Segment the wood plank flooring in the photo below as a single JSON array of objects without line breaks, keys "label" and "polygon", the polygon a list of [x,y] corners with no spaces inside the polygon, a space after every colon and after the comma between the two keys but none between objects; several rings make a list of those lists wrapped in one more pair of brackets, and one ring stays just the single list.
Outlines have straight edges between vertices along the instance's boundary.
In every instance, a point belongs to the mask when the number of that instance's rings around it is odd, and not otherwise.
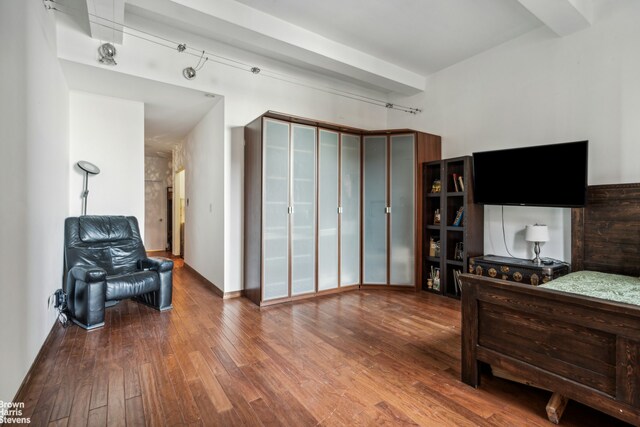
[{"label": "wood plank flooring", "polygon": [[[480,389],[473,389],[460,382],[460,302],[424,293],[362,290],[261,309],[243,298],[222,301],[207,285],[176,263],[174,274],[174,310],[162,313],[127,300],[107,310],[106,327],[89,333],[75,326],[66,329],[55,326],[38,362],[17,399],[25,402],[24,416],[32,418],[32,426],[174,426],[183,425],[206,426],[368,426],[372,425],[549,426],[544,409],[551,393],[485,375]],[[626,424],[571,401],[560,424],[564,426],[621,426]]]}]

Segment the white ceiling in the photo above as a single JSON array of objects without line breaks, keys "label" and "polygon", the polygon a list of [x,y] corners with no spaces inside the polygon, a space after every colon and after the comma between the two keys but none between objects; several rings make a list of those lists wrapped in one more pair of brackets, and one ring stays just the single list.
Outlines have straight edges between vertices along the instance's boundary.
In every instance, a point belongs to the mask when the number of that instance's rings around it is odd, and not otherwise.
[{"label": "white ceiling", "polygon": [[138,101],[144,103],[145,129],[145,153],[149,155],[158,155],[163,156],[171,151],[221,98],[217,95],[213,98],[205,96],[203,92],[128,75],[102,68],[94,67],[64,60],[60,60],[70,89],[84,91],[101,95]]},{"label": "white ceiling", "polygon": [[542,25],[540,21],[516,0],[325,0],[314,2],[295,0],[234,0],[330,39],[349,46],[423,75],[428,75],[530,31]]},{"label": "white ceiling", "polygon": [[[594,4],[614,4],[614,0],[323,0],[315,2],[308,0],[57,0],[76,12],[81,27],[95,38],[100,32],[98,27],[89,23],[96,18],[90,11],[105,10],[107,22],[132,21],[151,36],[163,36],[167,25],[217,42],[218,46],[233,46],[235,52],[247,51],[300,68],[381,92],[411,95],[424,90],[429,75],[543,26],[562,37],[590,26]],[[66,62],[64,66],[70,88],[145,102],[145,139],[149,151],[167,152],[192,129],[219,98],[206,98],[202,92],[129,76],[105,69]]]},{"label": "white ceiling", "polygon": [[309,0],[126,0],[125,14],[139,16],[157,23],[159,27],[170,26],[219,42],[325,75],[335,77],[383,92],[411,95],[424,90],[427,76],[536,29],[545,26],[561,37],[590,26],[589,20],[585,15],[596,1],[613,3],[613,0],[323,0],[313,2]]}]

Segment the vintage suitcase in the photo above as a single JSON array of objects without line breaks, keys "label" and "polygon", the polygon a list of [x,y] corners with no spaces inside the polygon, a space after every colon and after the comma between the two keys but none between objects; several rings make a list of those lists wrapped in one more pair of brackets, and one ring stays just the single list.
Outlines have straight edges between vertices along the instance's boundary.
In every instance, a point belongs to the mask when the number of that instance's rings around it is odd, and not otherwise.
[{"label": "vintage suitcase", "polygon": [[534,264],[531,260],[491,255],[486,255],[469,259],[469,273],[522,283],[536,286],[547,282],[570,272],[570,264],[555,261],[551,263],[538,265]]}]

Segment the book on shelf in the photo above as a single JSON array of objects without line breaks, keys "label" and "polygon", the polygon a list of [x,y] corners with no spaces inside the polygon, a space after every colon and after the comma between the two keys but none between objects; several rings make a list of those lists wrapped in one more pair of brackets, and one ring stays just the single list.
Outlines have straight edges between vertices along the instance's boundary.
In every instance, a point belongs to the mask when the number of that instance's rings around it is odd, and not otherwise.
[{"label": "book on shelf", "polygon": [[458,180],[460,191],[465,191],[464,188],[463,176],[461,174],[459,177],[458,175]]},{"label": "book on shelf", "polygon": [[455,191],[455,192],[459,192],[460,191],[458,185],[458,179],[459,175],[455,173],[452,174],[452,175]]},{"label": "book on shelf", "polygon": [[454,281],[454,289],[456,296],[462,295],[461,294],[461,289],[460,274],[462,274],[462,271],[458,269],[454,269],[456,270],[452,270]]},{"label": "book on shelf", "polygon": [[464,212],[464,206],[461,206],[458,210],[456,214],[456,216],[453,223],[453,226],[461,226],[462,224]]}]

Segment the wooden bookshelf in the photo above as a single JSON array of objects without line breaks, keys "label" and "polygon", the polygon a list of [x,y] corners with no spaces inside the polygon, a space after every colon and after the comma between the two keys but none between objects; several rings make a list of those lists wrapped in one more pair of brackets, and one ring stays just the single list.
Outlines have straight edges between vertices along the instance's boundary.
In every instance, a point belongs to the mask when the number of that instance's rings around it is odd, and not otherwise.
[{"label": "wooden bookshelf", "polygon": [[[426,163],[423,166],[424,189],[423,232],[424,237],[423,277],[422,290],[456,298],[460,298],[460,291],[455,279],[455,271],[466,272],[469,258],[483,254],[483,244],[484,206],[474,204],[473,199],[472,160],[470,156],[465,156]],[[433,282],[429,288],[429,274],[432,268],[440,270],[440,283],[438,288]],[[434,256],[430,253],[431,239],[439,241],[440,255]],[[431,191],[435,179],[440,180],[440,193],[435,193]],[[435,223],[436,208],[440,213],[440,224]],[[455,222],[462,208],[462,218]],[[461,251],[456,250],[461,244]]]}]

